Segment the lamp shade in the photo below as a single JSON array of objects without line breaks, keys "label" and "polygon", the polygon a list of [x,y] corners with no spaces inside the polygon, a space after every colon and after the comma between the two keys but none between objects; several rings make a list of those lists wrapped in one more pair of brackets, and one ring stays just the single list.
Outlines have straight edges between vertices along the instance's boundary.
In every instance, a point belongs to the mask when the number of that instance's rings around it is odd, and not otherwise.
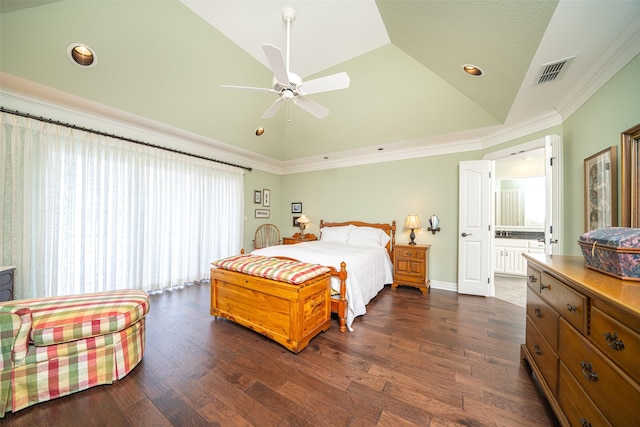
[{"label": "lamp shade", "polygon": [[417,229],[422,227],[419,220],[418,215],[408,215],[406,220],[405,227],[405,228],[410,229]]},{"label": "lamp shade", "polygon": [[311,220],[307,218],[305,214],[302,214],[297,220],[298,223],[301,224],[308,224],[310,221]]}]

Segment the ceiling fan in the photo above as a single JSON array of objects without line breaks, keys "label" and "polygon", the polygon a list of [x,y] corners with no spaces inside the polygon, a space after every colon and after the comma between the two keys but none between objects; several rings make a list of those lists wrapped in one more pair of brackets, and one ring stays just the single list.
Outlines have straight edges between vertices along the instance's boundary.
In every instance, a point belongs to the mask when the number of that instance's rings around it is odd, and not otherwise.
[{"label": "ceiling fan", "polygon": [[277,98],[262,116],[262,120],[270,118],[285,104],[291,102],[320,119],[324,118],[329,114],[329,110],[306,96],[312,94],[348,88],[350,84],[349,76],[343,72],[303,82],[300,76],[289,71],[290,26],[296,15],[294,8],[284,7],[281,14],[287,25],[287,35],[286,64],[283,58],[282,51],[276,46],[269,44],[261,45],[274,76],[271,88],[261,88],[241,86],[223,85],[221,87],[265,91],[277,94]]}]

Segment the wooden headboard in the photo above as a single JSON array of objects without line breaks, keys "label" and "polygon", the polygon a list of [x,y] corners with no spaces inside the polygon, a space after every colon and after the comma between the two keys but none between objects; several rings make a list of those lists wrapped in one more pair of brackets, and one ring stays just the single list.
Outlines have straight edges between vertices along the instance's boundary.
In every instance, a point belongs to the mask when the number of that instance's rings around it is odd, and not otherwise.
[{"label": "wooden headboard", "polygon": [[392,251],[395,244],[396,221],[394,220],[391,224],[377,223],[369,223],[358,221],[336,222],[326,222],[321,219],[319,227],[321,232],[323,227],[332,227],[345,226],[352,225],[362,227],[368,227],[377,228],[382,230],[390,237],[390,241],[387,243],[386,248],[392,260],[393,260],[393,256]]}]

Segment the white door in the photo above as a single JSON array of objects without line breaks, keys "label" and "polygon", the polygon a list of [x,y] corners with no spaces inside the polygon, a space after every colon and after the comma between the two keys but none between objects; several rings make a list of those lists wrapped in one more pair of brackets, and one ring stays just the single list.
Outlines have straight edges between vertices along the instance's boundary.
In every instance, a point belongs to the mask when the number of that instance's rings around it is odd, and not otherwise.
[{"label": "white door", "polygon": [[494,253],[491,239],[493,215],[493,181],[492,176],[493,162],[486,160],[460,162],[459,170],[459,184],[458,271],[458,293],[486,296],[493,296],[495,292],[492,277],[492,267]]},{"label": "white door", "polygon": [[545,206],[545,224],[544,251],[546,255],[559,254],[563,253],[561,237],[561,213],[562,205],[560,197],[561,195],[561,157],[562,151],[561,140],[557,135],[545,136]]}]

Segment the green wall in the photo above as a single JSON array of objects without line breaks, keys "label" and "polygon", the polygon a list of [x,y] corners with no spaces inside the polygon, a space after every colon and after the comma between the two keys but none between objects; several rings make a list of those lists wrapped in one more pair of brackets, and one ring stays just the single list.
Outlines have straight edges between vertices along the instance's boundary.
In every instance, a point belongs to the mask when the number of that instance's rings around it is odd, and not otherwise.
[{"label": "green wall", "polygon": [[[404,230],[404,222],[408,214],[418,214],[425,231],[415,237],[417,243],[431,244],[430,273],[432,279],[455,282],[457,270],[446,260],[457,259],[457,248],[458,162],[476,158],[477,154],[461,154],[437,156],[289,175],[283,177],[283,208],[290,212],[290,202],[303,202],[303,212],[312,220],[310,231],[317,234],[320,219],[331,221],[344,221],[359,220],[369,222],[387,222],[396,221],[396,243],[405,243],[409,242],[409,230]],[[426,230],[429,217],[433,214],[439,215],[441,231],[434,235]]]},{"label": "green wall", "polygon": [[[620,134],[630,128],[640,123],[640,54],[625,67],[572,115],[564,123],[564,177],[565,253],[573,255],[580,255],[580,250],[576,242],[584,231],[584,180],[583,175],[584,159],[611,146],[616,146],[618,151],[618,183],[620,183]],[[618,207],[620,202],[618,197]]]},{"label": "green wall", "polygon": [[[430,276],[433,281],[457,283],[458,173],[458,165],[461,161],[482,159],[486,153],[539,139],[546,135],[557,134],[563,137],[564,226],[565,254],[580,255],[578,245],[574,243],[583,232],[583,159],[611,145],[619,146],[620,133],[640,122],[640,56],[637,57],[561,125],[482,150],[471,152],[436,156],[279,176],[258,171],[248,172],[245,177],[247,219],[245,237],[245,248],[252,248],[253,233],[260,223],[271,222],[277,225],[285,237],[299,231],[292,226],[291,202],[303,203],[303,211],[312,221],[308,231],[317,235],[320,219],[331,221],[360,220],[370,222],[397,222],[396,242],[407,242],[409,231],[403,228],[407,214],[418,214],[426,230],[415,238],[418,243],[431,244],[430,263]],[[271,220],[254,220],[253,190],[271,188]],[[434,235],[426,231],[428,217],[433,214],[439,215],[442,231]]]},{"label": "green wall", "polygon": [[[255,230],[262,224],[269,223],[276,224],[282,231],[283,215],[284,211],[281,207],[282,194],[281,187],[282,176],[273,174],[254,169],[250,172],[246,172],[244,177],[245,199],[245,230],[243,242],[243,246],[246,252],[253,250],[253,241],[255,234]],[[271,195],[270,206],[266,207],[259,204],[254,204],[254,191],[261,191],[264,189],[269,189]],[[270,218],[266,219],[259,219],[255,218],[255,209],[262,209],[269,210],[270,214]],[[286,236],[289,235],[287,230],[281,233]]]}]

